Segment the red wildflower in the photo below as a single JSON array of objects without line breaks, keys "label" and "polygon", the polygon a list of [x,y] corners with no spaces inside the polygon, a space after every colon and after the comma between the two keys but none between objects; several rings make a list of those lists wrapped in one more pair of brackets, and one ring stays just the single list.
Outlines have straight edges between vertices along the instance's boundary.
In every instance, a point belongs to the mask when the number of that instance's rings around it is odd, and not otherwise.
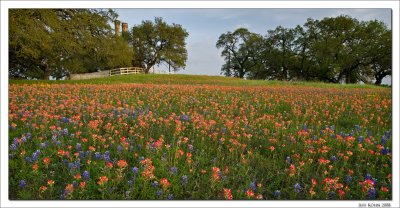
[{"label": "red wildflower", "polygon": [[119,160],[117,163],[117,164],[119,168],[123,168],[127,167],[127,162],[124,160]]},{"label": "red wildflower", "polygon": [[166,178],[162,178],[160,184],[163,188],[164,189],[166,189],[170,187],[170,184]]},{"label": "red wildflower", "polygon": [[231,189],[226,189],[225,187],[223,190],[223,194],[225,198],[225,199],[232,200],[233,199],[231,191]]},{"label": "red wildflower", "polygon": [[106,176],[101,176],[100,178],[99,176],[99,181],[97,183],[100,185],[102,185],[109,180],[108,179]]}]

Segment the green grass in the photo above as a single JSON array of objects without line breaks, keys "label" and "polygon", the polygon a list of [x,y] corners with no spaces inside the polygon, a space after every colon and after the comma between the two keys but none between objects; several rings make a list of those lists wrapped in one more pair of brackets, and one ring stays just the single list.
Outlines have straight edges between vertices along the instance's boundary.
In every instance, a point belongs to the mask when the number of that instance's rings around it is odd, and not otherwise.
[{"label": "green grass", "polygon": [[118,84],[129,83],[152,84],[166,84],[189,85],[207,85],[230,86],[300,86],[307,86],[329,88],[335,87],[346,88],[389,88],[387,87],[372,85],[350,84],[339,84],[316,82],[291,82],[277,81],[255,80],[246,80],[237,78],[218,76],[196,75],[188,75],[178,74],[174,75],[156,74],[139,74],[135,75],[115,76],[112,77],[100,78],[85,80],[63,80],[59,81],[51,80],[53,81],[45,80],[10,80],[9,84],[45,84]]}]

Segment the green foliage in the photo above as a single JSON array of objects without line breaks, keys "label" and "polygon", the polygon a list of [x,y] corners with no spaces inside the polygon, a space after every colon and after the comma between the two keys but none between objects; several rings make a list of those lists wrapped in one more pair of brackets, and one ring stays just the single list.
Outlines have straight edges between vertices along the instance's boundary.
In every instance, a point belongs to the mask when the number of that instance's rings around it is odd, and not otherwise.
[{"label": "green foliage", "polygon": [[157,64],[166,63],[176,71],[186,66],[187,55],[185,39],[189,35],[181,25],[175,24],[169,25],[159,17],[157,17],[154,22],[148,20],[142,22],[142,24],[134,26],[132,32],[134,51],[134,56],[133,65],[139,67],[145,68],[145,73],[148,73],[153,66]]},{"label": "green foliage", "polygon": [[10,68],[9,69],[10,77],[19,78],[27,78],[48,79],[52,76],[58,79],[67,76],[71,73],[81,73],[98,71],[124,65],[130,62],[132,55],[127,43],[114,38],[109,22],[116,18],[116,13],[111,10],[79,9],[12,9],[9,14],[10,26],[9,30],[10,34],[9,45]]},{"label": "green foliage", "polygon": [[252,33],[245,28],[239,28],[232,32],[228,32],[221,35],[218,40],[216,44],[216,48],[223,48],[220,56],[224,56],[227,63],[223,65],[221,70],[224,75],[228,76],[232,76],[242,78],[254,67],[259,63],[256,61],[259,48],[258,45],[262,43],[262,37],[256,34]]},{"label": "green foliage", "polygon": [[[303,26],[298,25],[294,28],[286,28],[279,26],[273,30],[269,30],[264,38],[243,28],[238,29],[233,33],[229,32],[222,34],[217,42],[217,48],[223,48],[221,55],[225,57],[226,62],[220,71],[227,76],[244,77],[252,79],[291,80],[297,80],[318,81],[338,83],[342,82],[355,83],[359,82],[380,84],[384,77],[391,74],[391,38],[391,31],[380,21],[359,21],[348,16],[339,16],[334,18],[325,18],[321,20],[308,19]],[[240,64],[246,61],[251,62],[251,66]],[[258,37],[256,42],[248,36]]]}]

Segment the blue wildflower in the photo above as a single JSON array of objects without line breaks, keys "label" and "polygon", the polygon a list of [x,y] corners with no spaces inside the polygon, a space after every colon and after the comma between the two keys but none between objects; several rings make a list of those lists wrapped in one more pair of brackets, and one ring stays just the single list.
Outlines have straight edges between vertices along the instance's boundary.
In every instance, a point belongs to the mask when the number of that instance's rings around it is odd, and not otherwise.
[{"label": "blue wildflower", "polygon": [[182,115],[181,118],[182,121],[187,122],[189,119],[190,118],[186,115]]},{"label": "blue wildflower", "polygon": [[15,151],[17,148],[18,147],[14,144],[11,144],[9,148],[11,151]]},{"label": "blue wildflower", "polygon": [[274,196],[277,197],[279,197],[281,195],[281,191],[279,190],[275,190],[274,192]]},{"label": "blue wildflower", "polygon": [[377,194],[376,189],[374,188],[370,188],[368,191],[368,195],[369,199],[375,199]]},{"label": "blue wildflower", "polygon": [[77,152],[78,151],[81,151],[82,149],[82,145],[79,143],[77,143],[75,148]]},{"label": "blue wildflower", "polygon": [[167,197],[168,200],[173,200],[174,198],[173,194],[168,194]]},{"label": "blue wildflower", "polygon": [[176,175],[178,171],[177,167],[174,166],[170,168],[170,172],[175,175]]},{"label": "blue wildflower", "polygon": [[288,156],[286,157],[286,161],[289,165],[291,163],[291,159],[290,156]]},{"label": "blue wildflower", "polygon": [[123,150],[123,147],[120,145],[117,146],[117,151],[120,152]]},{"label": "blue wildflower", "polygon": [[66,128],[62,130],[61,131],[62,136],[63,135],[67,135],[68,133],[68,129]]},{"label": "blue wildflower", "polygon": [[151,184],[154,188],[158,187],[159,183],[156,181],[155,181],[152,183]]},{"label": "blue wildflower", "polygon": [[163,193],[163,192],[160,188],[156,193],[157,197],[160,198]]},{"label": "blue wildflower", "polygon": [[101,153],[100,152],[96,152],[94,155],[94,160],[97,160],[101,159]]},{"label": "blue wildflower", "polygon": [[249,188],[253,190],[254,192],[256,190],[256,186],[255,182],[251,182],[249,186]]},{"label": "blue wildflower", "polygon": [[297,183],[294,185],[295,191],[296,193],[300,193],[301,189],[301,187],[299,183]]},{"label": "blue wildflower", "polygon": [[331,160],[334,162],[338,160],[336,156],[331,156]]},{"label": "blue wildflower", "polygon": [[361,143],[364,141],[364,137],[363,136],[359,136],[358,138],[358,142]]},{"label": "blue wildflower", "polygon": [[351,183],[352,179],[352,177],[348,175],[345,177],[345,181],[347,184]]},{"label": "blue wildflower", "polygon": [[139,170],[139,168],[135,167],[134,168],[133,166],[132,171],[134,174],[135,175],[137,175]]},{"label": "blue wildflower", "polygon": [[90,180],[90,175],[89,171],[85,170],[82,175],[83,180],[87,181]]},{"label": "blue wildflower", "polygon": [[182,185],[186,185],[188,182],[188,177],[185,175],[184,174],[181,178],[181,181]]},{"label": "blue wildflower", "polygon": [[24,188],[27,184],[25,180],[20,180],[19,183],[19,187]]},{"label": "blue wildflower", "polygon": [[385,148],[381,149],[381,154],[383,155],[387,155],[389,153],[389,149]]}]

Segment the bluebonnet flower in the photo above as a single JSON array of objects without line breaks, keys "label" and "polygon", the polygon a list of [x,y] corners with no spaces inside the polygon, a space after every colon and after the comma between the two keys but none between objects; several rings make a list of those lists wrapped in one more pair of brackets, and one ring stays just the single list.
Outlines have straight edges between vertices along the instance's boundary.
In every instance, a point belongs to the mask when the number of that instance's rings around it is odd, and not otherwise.
[{"label": "bluebonnet flower", "polygon": [[61,120],[61,121],[65,123],[69,123],[70,121],[70,119],[66,117],[62,117]]},{"label": "bluebonnet flower", "polygon": [[18,143],[18,138],[14,138],[13,143],[15,146],[18,146],[19,142]]},{"label": "bluebonnet flower", "polygon": [[133,167],[132,170],[132,171],[136,177],[137,173],[138,175],[139,168],[135,167]]},{"label": "bluebonnet flower", "polygon": [[62,145],[61,144],[61,141],[57,141],[56,144],[58,146]]},{"label": "bluebonnet flower", "polygon": [[32,159],[33,161],[37,161],[38,160],[38,156],[40,156],[35,152],[33,153],[32,154]]},{"label": "bluebonnet flower", "polygon": [[26,135],[26,136],[28,139],[31,138],[31,133],[28,132]]},{"label": "bluebonnet flower", "polygon": [[222,127],[221,130],[222,133],[226,133],[227,129],[228,128]]},{"label": "bluebonnet flower", "polygon": [[77,152],[78,151],[81,151],[82,149],[82,145],[79,143],[77,143],[75,148]]},{"label": "bluebonnet flower", "polygon": [[173,200],[174,198],[173,194],[168,194],[167,197],[168,200]]},{"label": "bluebonnet flower", "polygon": [[120,145],[117,146],[117,151],[120,152],[123,150],[123,147]]},{"label": "bluebonnet flower", "polygon": [[286,158],[286,161],[289,165],[291,163],[291,159],[288,155]]},{"label": "bluebonnet flower", "polygon": [[19,187],[24,188],[27,184],[25,180],[20,180],[19,183]]},{"label": "bluebonnet flower", "polygon": [[365,177],[365,180],[372,180],[372,178],[371,174],[367,173]]},{"label": "bluebonnet flower", "polygon": [[96,152],[94,155],[94,160],[97,160],[101,159],[101,153],[100,152]]},{"label": "bluebonnet flower", "polygon": [[387,155],[389,153],[389,149],[385,148],[381,149],[381,154],[383,155]]},{"label": "bluebonnet flower", "polygon": [[361,143],[364,141],[364,137],[363,136],[359,136],[358,138],[358,142]]},{"label": "bluebonnet flower", "polygon": [[334,162],[338,160],[336,156],[331,156],[331,160]]},{"label": "bluebonnet flower", "polygon": [[47,144],[45,143],[41,143],[41,148],[46,148],[47,146]]},{"label": "bluebonnet flower", "polygon": [[33,161],[30,157],[25,157],[25,162],[30,163],[34,162]]},{"label": "bluebonnet flower", "polygon": [[22,136],[21,139],[22,142],[26,142],[27,140],[26,136]]},{"label": "bluebonnet flower", "polygon": [[391,135],[391,130],[387,131],[385,133],[386,138],[388,138],[389,139]]},{"label": "bluebonnet flower", "polygon": [[[110,155],[108,154],[104,154],[103,157],[104,161],[109,162],[111,161]],[[106,153],[107,153],[107,152],[106,151]]]},{"label": "bluebonnet flower", "polygon": [[158,187],[159,183],[156,181],[155,181],[152,183],[151,184],[154,188]]},{"label": "bluebonnet flower", "polygon": [[330,126],[330,130],[334,131],[335,127],[336,126],[332,125]]},{"label": "bluebonnet flower", "polygon": [[68,129],[66,128],[62,130],[61,131],[62,136],[63,135],[67,135],[68,133]]},{"label": "bluebonnet flower", "polygon": [[52,140],[53,142],[57,141],[57,135],[55,134],[52,135]]},{"label": "bluebonnet flower", "polygon": [[295,191],[296,193],[300,193],[301,189],[301,187],[299,183],[297,183],[294,185]]},{"label": "bluebonnet flower", "polygon": [[18,147],[14,144],[11,144],[9,148],[11,151],[15,151],[17,148]]},{"label": "bluebonnet flower", "polygon": [[274,196],[277,197],[279,197],[281,195],[281,191],[279,190],[275,190],[274,192]]},{"label": "bluebonnet flower", "polygon": [[355,125],[355,130],[357,131],[361,129],[362,128],[358,125]]},{"label": "bluebonnet flower", "polygon": [[170,168],[170,172],[175,175],[176,175],[178,171],[177,167],[174,166]]},{"label": "bluebonnet flower", "polygon": [[163,192],[160,188],[156,193],[157,197],[160,198],[163,193]]},{"label": "bluebonnet flower", "polygon": [[135,183],[134,182],[133,180],[128,180],[128,185],[131,186]]},{"label": "bluebonnet flower", "polygon": [[190,118],[186,115],[182,115],[181,118],[182,121],[187,122],[189,119]]},{"label": "bluebonnet flower", "polygon": [[369,199],[375,199],[376,197],[376,195],[377,193],[375,188],[370,188],[368,191],[368,195]]},{"label": "bluebonnet flower", "polygon": [[382,136],[381,140],[381,144],[384,145],[386,145],[387,141],[387,138],[384,136]]},{"label": "bluebonnet flower", "polygon": [[78,187],[78,183],[75,181],[73,181],[72,184],[74,188],[74,189]]},{"label": "bluebonnet flower", "polygon": [[85,170],[82,175],[83,180],[88,181],[90,179],[90,175],[89,171]]},{"label": "bluebonnet flower", "polygon": [[70,138],[74,138],[75,136],[75,134],[71,133],[70,136]]},{"label": "bluebonnet flower", "polygon": [[188,182],[188,177],[185,175],[184,174],[181,178],[181,181],[182,185],[186,185]]},{"label": "bluebonnet flower", "polygon": [[254,192],[256,190],[256,186],[255,182],[251,182],[249,188],[253,190]]},{"label": "bluebonnet flower", "polygon": [[307,125],[305,124],[303,124],[302,130],[307,131],[308,131]]},{"label": "bluebonnet flower", "polygon": [[85,156],[86,155],[84,151],[79,151],[79,158],[83,159]]},{"label": "bluebonnet flower", "polygon": [[351,183],[352,179],[352,177],[348,175],[345,177],[345,181],[347,184]]}]

